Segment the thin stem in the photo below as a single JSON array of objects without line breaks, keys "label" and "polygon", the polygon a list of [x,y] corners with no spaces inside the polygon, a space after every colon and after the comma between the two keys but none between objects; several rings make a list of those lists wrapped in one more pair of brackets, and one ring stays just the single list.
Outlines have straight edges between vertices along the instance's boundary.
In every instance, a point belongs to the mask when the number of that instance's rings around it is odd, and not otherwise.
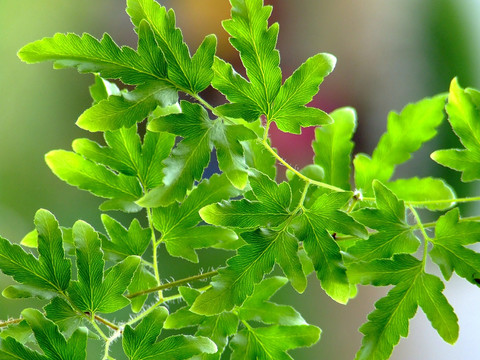
[{"label": "thin stem", "polygon": [[17,319],[12,319],[1,322],[0,323],[0,328],[8,326],[14,324],[21,323],[19,322],[23,321],[23,318],[19,318]]},{"label": "thin stem", "polygon": [[111,322],[95,314],[94,319],[97,321],[107,326],[116,331],[120,330],[119,329],[119,327]]},{"label": "thin stem", "polygon": [[325,183],[318,181],[312,179],[302,174],[294,168],[275,152],[273,148],[267,143],[268,142],[264,140],[261,142],[266,149],[282,164],[288,169],[295,173],[298,177],[307,182],[311,184],[332,190],[338,192],[345,192],[345,190]]},{"label": "thin stem", "polygon": [[[151,231],[152,253],[153,260],[152,263],[154,271],[154,275],[158,286],[160,286],[161,282],[158,267],[158,253],[157,255],[158,246],[161,241],[161,239],[157,242],[155,234],[155,230],[153,224],[151,208],[146,208],[147,214],[148,224]],[[161,299],[163,295],[161,290],[158,290],[158,294],[160,299]]]},{"label": "thin stem", "polygon": [[[445,199],[432,200],[412,201],[405,201],[404,200],[405,204],[417,207],[424,205],[434,204],[439,203],[462,203],[480,201],[480,197],[465,197],[467,198]],[[375,197],[364,197],[363,200],[368,201],[375,201]]]},{"label": "thin stem", "polygon": [[94,317],[92,316],[93,317],[89,318],[90,322],[95,329],[102,338],[102,340],[103,338],[106,342],[110,340],[109,339],[98,325],[96,322]]},{"label": "thin stem", "polygon": [[422,263],[424,268],[425,268],[428,250],[428,244],[431,240],[431,239],[426,232],[425,228],[417,212],[412,205],[409,205],[409,208],[416,220],[418,227],[424,238],[424,245]]},{"label": "thin stem", "polygon": [[180,286],[198,280],[206,279],[215,276],[219,272],[215,270],[205,273],[196,275],[175,281],[168,283],[166,283],[156,287],[141,291],[131,294],[125,295],[129,299],[148,294],[153,292],[158,291],[164,290]]},{"label": "thin stem", "polygon": [[166,301],[164,300],[166,299],[162,298],[161,299],[144,311],[137,316],[125,323],[125,325],[130,325],[130,326],[139,321],[152,312],[160,305]]}]

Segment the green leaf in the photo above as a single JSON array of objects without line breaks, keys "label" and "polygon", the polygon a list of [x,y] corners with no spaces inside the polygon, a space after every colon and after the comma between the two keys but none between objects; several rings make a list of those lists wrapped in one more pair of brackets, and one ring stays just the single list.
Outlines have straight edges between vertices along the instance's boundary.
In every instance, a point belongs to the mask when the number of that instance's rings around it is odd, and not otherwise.
[{"label": "green leaf", "polygon": [[176,103],[178,100],[178,95],[174,88],[169,83],[162,81],[157,81],[142,85],[130,92],[123,92],[119,96],[113,95],[101,101],[82,113],[76,123],[80,128],[93,132],[100,131],[116,130],[125,127],[132,127],[135,123],[143,121],[157,106],[166,107]]},{"label": "green leaf", "polygon": [[253,131],[242,125],[230,125],[228,126],[221,122],[217,122],[212,134],[212,140],[216,150],[219,169],[225,174],[233,185],[239,189],[245,188],[248,178],[248,168],[245,161],[244,154],[244,149],[240,141],[255,139],[257,136]]},{"label": "green leaf", "polygon": [[[71,275],[71,261],[65,258],[65,253],[63,247],[62,233],[54,216],[48,211],[42,209],[37,211],[35,218],[35,224],[38,237],[38,247],[39,257],[38,259],[31,254],[27,253],[19,246],[11,243],[7,240],[0,237],[0,268],[4,274],[11,276],[18,282],[25,286],[9,287],[5,295],[20,297],[18,291],[23,294],[23,297],[31,295],[36,296],[49,297],[48,292],[62,292],[68,288]],[[14,296],[12,290],[16,295]]]},{"label": "green leaf", "polygon": [[178,359],[187,359],[203,353],[215,353],[217,350],[215,344],[209,339],[202,337],[183,336],[183,335],[172,336],[157,342],[156,341],[162,330],[164,322],[168,315],[168,311],[163,307],[158,307],[153,311],[142,319],[135,329],[128,325],[125,328],[123,336],[123,349],[130,360],[157,359],[173,360]]},{"label": "green leaf", "polygon": [[448,118],[453,130],[458,137],[465,148],[461,149],[438,150],[431,154],[431,158],[440,164],[458,171],[462,171],[462,180],[466,182],[480,179],[480,139],[480,129],[478,125],[480,117],[480,112],[478,105],[475,101],[475,93],[470,92],[461,88],[456,78],[452,80],[446,108],[448,114]]},{"label": "green leaf", "polygon": [[62,334],[61,334],[57,326],[51,321],[45,318],[38,310],[32,309],[26,309],[22,311],[22,315],[26,320],[32,329],[38,344],[45,354],[45,359],[74,360],[84,360],[86,357],[87,331],[85,328],[78,328],[67,341]]},{"label": "green leaf", "polygon": [[6,339],[2,339],[0,343],[0,354],[3,360],[50,360],[46,357],[41,355],[37,352],[29,349],[13,338],[8,336]]},{"label": "green leaf", "polygon": [[266,175],[257,171],[250,179],[250,185],[258,201],[252,201],[245,199],[219,203],[206,206],[200,210],[200,215],[204,221],[208,223],[221,226],[241,228],[256,228],[260,226],[275,226],[280,224],[286,220],[290,215],[289,208],[291,200],[291,190],[287,183],[278,184]]},{"label": "green leaf", "polygon": [[247,167],[243,158],[243,147],[239,141],[255,138],[255,133],[242,125],[224,125],[220,119],[211,121],[205,109],[200,105],[182,101],[181,105],[182,109],[182,114],[173,114],[152,120],[149,125],[149,129],[153,131],[165,131],[182,137],[183,139],[174,149],[171,156],[164,161],[165,169],[164,185],[152,191],[139,201],[140,205],[152,207],[165,206],[175,201],[182,201],[186,193],[192,186],[194,181],[200,181],[205,167],[210,163],[210,157],[213,146],[217,146],[217,156],[220,167],[235,187],[241,189],[245,187],[247,179]]},{"label": "green leaf", "polygon": [[230,312],[225,312],[215,316],[207,317],[201,322],[195,335],[205,337],[213,341],[217,347],[217,353],[208,353],[201,355],[200,359],[205,360],[219,360],[225,348],[230,337],[234,335],[237,331],[238,325],[238,316]]},{"label": "green leaf", "polygon": [[[154,275],[151,271],[149,266],[148,266],[143,262],[141,262],[134,274],[131,282],[127,289],[130,294],[131,294],[152,288],[158,285],[157,281]],[[142,295],[130,299],[132,311],[136,313],[140,312],[143,308],[143,306],[149,295]]]},{"label": "green leaf", "polygon": [[241,59],[247,71],[247,75],[252,85],[250,88],[252,95],[261,109],[263,114],[268,114],[270,107],[278,93],[280,89],[282,79],[282,75],[279,66],[280,59],[279,52],[275,49],[277,41],[279,27],[277,23],[268,27],[268,20],[272,10],[272,6],[263,6],[263,1],[259,0],[231,0],[232,8],[231,15],[232,19],[223,21],[223,26],[227,32],[231,35],[230,42],[240,53]]},{"label": "green leaf", "polygon": [[104,165],[125,175],[138,177],[144,188],[148,190],[162,184],[163,174],[163,167],[162,162],[170,153],[175,141],[175,137],[171,134],[163,133],[146,132],[142,144],[139,136],[137,132],[137,126],[133,126],[129,128],[124,128],[114,131],[109,131],[104,134],[105,140],[108,146],[102,146],[88,139],[78,139],[73,142],[72,146],[75,152],[96,163]]},{"label": "green leaf", "polygon": [[[101,77],[108,79],[120,79],[126,84],[137,85],[151,81],[168,79],[163,64],[164,60],[159,52],[153,62],[151,56],[142,56],[139,45],[139,53],[126,46],[119,48],[107,33],[100,41],[88,34],[83,34],[81,37],[72,33],[66,34],[57,33],[52,37],[36,41],[25,46],[18,52],[19,58],[28,63],[36,63],[46,61],[54,61],[54,68],[77,68],[80,73],[99,73]],[[143,55],[149,50],[145,49]]]},{"label": "green leaf", "polygon": [[306,279],[298,255],[298,240],[288,233],[285,226],[277,232],[261,228],[255,231],[243,233],[242,237],[247,244],[239,249],[237,255],[227,260],[227,267],[219,270],[219,274],[212,279],[212,287],[197,298],[191,309],[195,313],[207,315],[212,315],[220,313],[225,310],[230,310],[236,305],[241,305],[254,289],[254,285],[260,282],[266,274],[272,271],[273,265],[277,261],[289,279],[293,286],[298,292],[302,292],[306,285]]},{"label": "green leaf", "polygon": [[307,324],[300,314],[291,306],[281,305],[268,301],[276,292],[288,282],[287,278],[275,276],[273,277],[267,278],[260,283],[256,285],[253,293],[243,304],[238,310],[238,314],[241,320],[249,321],[250,320],[262,322],[266,324],[293,325]]},{"label": "green leaf", "polygon": [[99,197],[112,198],[117,198],[125,200],[135,200],[141,197],[142,191],[137,179],[121,174],[116,174],[101,165],[96,164],[75,153],[62,150],[54,150],[46,154],[45,159],[47,164],[57,177],[71,185],[75,186],[83,190],[86,190]]},{"label": "green leaf", "polygon": [[323,80],[334,68],[336,61],[335,57],[329,54],[317,54],[309,59],[304,63],[285,81],[278,94],[268,118],[269,121],[275,121],[278,127],[281,131],[299,134],[302,127],[330,124],[332,120],[330,116],[317,108],[305,107],[305,105],[312,101],[314,95],[318,93],[319,87]]},{"label": "green leaf", "polygon": [[450,279],[453,271],[471,283],[478,286],[478,280],[480,277],[480,254],[464,246],[475,243],[480,242],[480,223],[473,221],[460,221],[459,209],[457,208],[451,210],[443,216],[438,219],[435,229],[435,236],[432,240],[434,246],[430,253],[431,258],[440,268],[445,279]]},{"label": "green leaf", "polygon": [[161,237],[166,246],[168,252],[174,256],[179,256],[194,262],[198,262],[198,258],[195,249],[213,246],[216,247],[227,247],[239,237],[231,230],[210,226],[197,226],[202,220],[198,212],[203,207],[208,204],[238,196],[241,193],[234,187],[233,187],[225,175],[221,175],[213,174],[209,180],[204,180],[190,192],[188,196],[181,204],[175,203],[165,207],[160,207],[153,209],[153,223],[156,229],[161,232]]},{"label": "green leaf", "polygon": [[165,131],[183,137],[183,139],[173,150],[171,156],[164,161],[164,176],[163,180],[164,186],[155,189],[137,203],[143,206],[154,207],[161,205],[165,206],[175,201],[182,201],[187,191],[192,187],[195,180],[200,181],[204,170],[210,160],[210,154],[212,150],[211,136],[213,124],[204,108],[197,104],[193,104],[186,101],[181,101],[182,113],[178,114],[172,114],[165,117],[155,119],[149,124],[149,129],[153,131]]},{"label": "green leaf", "polygon": [[84,318],[79,315],[67,302],[59,297],[55,297],[49,304],[44,307],[46,313],[46,317],[54,322],[59,328],[62,333],[70,335],[82,325]]},{"label": "green leaf", "polygon": [[407,222],[404,202],[399,200],[393,193],[380,182],[375,180],[373,184],[377,208],[364,208],[351,214],[354,218],[370,228],[378,230],[378,232],[370,236],[368,240],[359,241],[353,246],[348,249],[348,253],[352,255],[358,260],[371,260],[379,258],[388,258],[397,253],[415,253],[420,243],[414,234],[414,230]]},{"label": "green leaf", "polygon": [[408,334],[409,321],[415,314],[419,305],[426,314],[433,326],[444,340],[452,344],[456,341],[458,334],[457,318],[452,308],[442,293],[444,287],[442,282],[437,277],[425,273],[421,262],[408,254],[399,254],[390,259],[375,260],[369,263],[357,263],[349,267],[349,275],[354,281],[358,281],[364,284],[371,283],[377,286],[396,285],[384,298],[380,299],[375,305],[376,309],[368,316],[368,321],[359,329],[365,336],[362,342],[362,346],[357,354],[356,359],[380,360],[389,359],[394,346],[398,344],[401,336],[405,338]]},{"label": "green leaf", "polygon": [[232,350],[231,360],[252,359],[257,359],[280,360],[292,359],[287,353],[288,350],[303,347],[308,347],[319,341],[321,330],[315,326],[309,325],[298,325],[296,326],[275,326],[254,328],[250,327],[244,329],[236,334],[230,342],[230,346]]},{"label": "green leaf", "polygon": [[213,66],[214,76],[212,80],[212,86],[226,96],[230,103],[219,106],[214,110],[220,114],[227,117],[239,118],[240,117],[249,122],[253,122],[259,118],[262,112],[262,108],[255,96],[253,85],[245,79],[233,69],[232,65],[219,58],[216,57]]},{"label": "green leaf", "polygon": [[122,295],[130,283],[133,275],[139,264],[140,258],[136,256],[130,256],[125,259],[108,270],[104,277],[104,261],[99,237],[92,227],[83,221],[77,221],[73,227],[74,238],[76,249],[78,276],[78,280],[72,282],[68,290],[73,303],[83,312],[88,312],[93,315],[98,312],[105,313],[115,312],[129,304],[129,300]]},{"label": "green leaf", "polygon": [[373,153],[371,158],[364,154],[357,154],[354,160],[356,188],[362,190],[365,194],[370,195],[373,180],[377,179],[385,183],[392,177],[396,166],[406,161],[410,158],[412,153],[418,150],[424,142],[428,141],[436,135],[436,129],[444,119],[444,113],[445,95],[442,94],[432,98],[427,98],[415,103],[407,105],[400,114],[393,112],[388,115],[387,132],[383,134],[379,141],[377,146]]},{"label": "green leaf", "polygon": [[89,87],[89,91],[95,105],[99,102],[108,98],[109,96],[114,95],[118,96],[122,94],[120,90],[115,83],[110,82],[96,74],[94,83]]},{"label": "green leaf", "polygon": [[143,229],[136,218],[132,221],[128,230],[115,220],[107,215],[103,214],[102,217],[102,222],[111,240],[104,239],[106,240],[102,242],[102,249],[111,260],[122,260],[130,255],[135,255],[142,256],[149,244],[152,236],[151,229]]},{"label": "green leaf", "polygon": [[[407,179],[400,179],[387,183],[387,187],[391,190],[402,200],[410,202],[414,202],[416,207],[424,207],[433,211],[444,210],[449,208],[454,205],[455,194],[453,189],[441,179],[429,177],[423,178],[414,177]],[[444,200],[453,200],[449,202]],[[425,202],[425,204],[421,204],[421,202]]]},{"label": "green leaf", "polygon": [[336,193],[324,194],[315,201],[310,208],[304,210],[304,214],[299,219],[299,228],[296,232],[299,239],[303,241],[304,248],[308,256],[311,258],[318,277],[325,292],[336,301],[343,303],[347,303],[351,296],[351,289],[347,278],[342,256],[340,252],[340,248],[327,230],[357,236],[363,238],[367,236],[366,229],[347,214],[339,210],[346,204],[351,197],[351,193],[346,192],[344,193]]},{"label": "green leaf", "polygon": [[[32,330],[26,321],[27,320],[23,320],[18,323],[11,324],[3,328],[0,334],[1,339],[6,339],[10,337],[22,344],[32,341],[34,341],[33,331]],[[0,352],[2,347],[0,341]]]},{"label": "green leaf", "polygon": [[315,128],[315,140],[311,143],[315,154],[314,163],[322,167],[325,172],[324,182],[331,185],[339,187],[343,189],[350,190],[350,173],[351,155],[354,145],[351,140],[355,131],[357,120],[357,115],[353,108],[346,107],[338,109],[330,114],[333,120],[332,124],[327,125]]},{"label": "green leaf", "polygon": [[175,15],[173,10],[167,11],[165,7],[159,5],[156,1],[150,0],[127,0],[127,12],[130,16],[133,23],[137,28],[140,35],[142,21],[147,21],[150,25],[155,37],[155,39],[163,53],[168,64],[168,77],[182,90],[192,94],[196,94],[208,87],[213,76],[212,66],[216,47],[216,37],[212,35],[207,36],[200,45],[193,57],[190,57],[190,53],[187,46],[183,41],[183,37],[181,31],[175,27]]}]

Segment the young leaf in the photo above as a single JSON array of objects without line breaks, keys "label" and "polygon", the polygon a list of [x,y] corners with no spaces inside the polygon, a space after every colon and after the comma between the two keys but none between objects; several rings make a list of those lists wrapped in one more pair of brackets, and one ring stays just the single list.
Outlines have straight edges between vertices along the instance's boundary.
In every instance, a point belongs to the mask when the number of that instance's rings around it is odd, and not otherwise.
[{"label": "young leaf", "polygon": [[36,296],[49,297],[48,293],[55,292],[62,292],[67,289],[71,276],[71,265],[70,260],[66,259],[63,245],[62,234],[57,221],[51,213],[42,209],[35,214],[35,224],[38,237],[38,243],[39,259],[35,258],[32,254],[27,253],[19,246],[11,243],[7,240],[0,237],[0,268],[4,274],[11,276],[18,282],[22,284],[8,290],[6,295],[12,295],[12,290],[16,293],[15,297],[18,297],[18,292],[24,294],[20,297],[31,296]]},{"label": "young leaf", "polygon": [[434,246],[430,253],[432,259],[440,268],[445,279],[450,279],[453,271],[473,284],[478,286],[477,280],[480,276],[480,254],[472,250],[465,247],[465,245],[476,243],[480,241],[480,223],[472,221],[465,221],[460,222],[460,217],[458,207],[450,211],[438,219],[435,229],[435,236],[432,240]]},{"label": "young leaf", "polygon": [[290,215],[289,208],[291,201],[291,190],[287,183],[278,184],[267,176],[257,171],[255,175],[250,177],[250,185],[258,201],[252,201],[245,199],[209,205],[200,210],[200,215],[204,221],[211,224],[228,227],[245,228],[255,228],[261,226],[277,226],[286,220]]},{"label": "young leaf", "polygon": [[[387,187],[395,193],[401,200],[413,202],[427,202],[423,206],[428,209],[434,211],[447,209],[455,204],[455,195],[454,191],[444,180],[430,177],[424,178],[413,177],[408,179],[400,179],[387,183]],[[421,204],[415,204],[416,208],[421,206]],[[443,200],[453,200],[450,202],[446,202]],[[439,202],[434,201],[439,200]]]},{"label": "young leaf", "polygon": [[440,124],[444,118],[444,113],[445,95],[439,95],[435,97],[424,99],[416,103],[407,105],[400,114],[393,112],[388,115],[387,131],[380,139],[378,144],[371,157],[364,154],[358,154],[354,160],[356,189],[361,189],[366,194],[371,194],[372,180],[377,179],[382,182],[387,182],[392,176],[396,166],[408,160],[413,152],[417,151],[421,147],[423,143],[433,138],[436,134],[436,129]]},{"label": "young leaf", "polygon": [[169,337],[158,342],[155,341],[162,331],[165,320],[168,315],[168,311],[163,307],[159,307],[143,318],[134,330],[129,324],[125,328],[123,336],[123,349],[130,360],[157,359],[173,360],[180,359],[188,359],[195,355],[206,353],[215,353],[217,350],[215,344],[207,338],[178,335]]},{"label": "young leaf", "polygon": [[239,195],[241,193],[234,187],[233,187],[225,175],[220,175],[214,174],[210,179],[202,181],[198,186],[193,189],[185,200],[181,204],[175,203],[165,207],[160,207],[153,209],[153,223],[156,229],[161,232],[161,239],[165,244],[168,252],[174,256],[179,256],[194,262],[198,262],[198,257],[194,249],[212,246],[222,247],[237,239],[237,235],[230,230],[212,226],[197,226],[202,220],[199,215],[199,210],[206,205],[222,200],[226,200]]},{"label": "young leaf", "polygon": [[94,314],[98,312],[108,313],[116,311],[124,307],[129,304],[129,300],[122,295],[131,281],[132,277],[138,266],[140,258],[136,256],[130,256],[108,270],[108,273],[104,277],[104,264],[103,253],[100,246],[100,240],[97,234],[91,226],[82,221],[77,221],[73,227],[74,238],[76,249],[78,276],[78,280],[71,283],[68,291],[73,302],[80,310]]},{"label": "young leaf", "polygon": [[330,124],[332,120],[330,116],[319,109],[311,107],[304,106],[312,101],[314,95],[318,93],[319,87],[323,80],[334,68],[336,61],[335,57],[329,54],[318,54],[310,58],[297,69],[285,82],[280,90],[267,119],[275,122],[281,131],[299,134],[302,127]]},{"label": "young leaf", "polygon": [[432,159],[440,164],[462,172],[462,180],[466,182],[480,179],[480,143],[479,139],[480,133],[480,129],[478,125],[480,117],[480,111],[471,92],[460,87],[456,78],[452,80],[446,108],[448,115],[448,119],[455,133],[459,138],[465,149],[459,149],[438,150],[431,154]]},{"label": "young leaf", "polygon": [[308,347],[319,341],[321,330],[315,326],[309,325],[297,325],[295,326],[280,326],[260,327],[256,328],[248,327],[237,333],[230,342],[230,346],[232,350],[231,360],[254,359],[259,358],[267,360],[285,360],[292,359],[287,353],[288,350],[302,347]]},{"label": "young leaf", "polygon": [[215,35],[211,35],[207,36],[197,50],[193,57],[190,57],[190,53],[187,46],[183,41],[181,30],[175,27],[175,15],[173,10],[167,11],[165,7],[161,6],[154,0],[127,0],[127,12],[130,16],[133,24],[137,27],[137,32],[140,32],[142,21],[145,21],[149,23],[154,33],[155,39],[163,53],[168,64],[168,77],[178,87],[183,90],[192,94],[196,94],[208,87],[213,76],[212,66],[216,47],[216,39]]},{"label": "young leaf", "polygon": [[308,256],[311,258],[322,287],[329,296],[341,303],[345,303],[351,298],[351,291],[344,266],[340,248],[327,230],[357,236],[363,238],[367,236],[366,229],[347,214],[339,210],[351,197],[351,193],[338,193],[324,194],[317,199],[310,208],[304,210],[304,214],[299,219],[300,227],[296,232],[298,236],[303,242],[304,248]]},{"label": "young leaf", "polygon": [[378,232],[370,236],[368,240],[359,241],[353,246],[348,249],[348,253],[356,257],[356,259],[366,261],[381,258],[388,258],[397,253],[413,253],[417,250],[420,243],[414,234],[413,228],[407,224],[404,202],[399,200],[395,195],[380,182],[375,180],[373,184],[377,208],[365,208],[355,212],[352,215],[356,220],[373,229],[378,230]]},{"label": "young leaf", "polygon": [[94,83],[89,87],[89,91],[91,96],[93,100],[93,105],[94,105],[107,98],[112,95],[119,96],[121,95],[121,91],[116,84],[105,79],[96,74]]},{"label": "young leaf", "polygon": [[315,128],[315,140],[311,143],[315,154],[314,163],[322,167],[325,172],[323,181],[328,184],[339,187],[343,189],[350,190],[350,171],[351,155],[354,145],[351,140],[355,131],[357,120],[357,116],[354,108],[340,108],[330,114],[333,120],[332,124],[327,125]]},{"label": "young leaf", "polygon": [[99,197],[112,198],[116,198],[126,200],[135,200],[141,197],[142,190],[137,179],[121,174],[116,174],[101,165],[96,164],[75,153],[62,150],[54,150],[46,154],[45,159],[52,172],[62,180],[83,190],[86,190]]},{"label": "young leaf", "polygon": [[419,304],[426,314],[433,326],[444,340],[452,344],[456,341],[458,334],[457,318],[452,308],[442,293],[444,287],[440,279],[424,272],[420,261],[407,254],[394,255],[393,259],[375,260],[369,263],[357,263],[349,267],[349,276],[354,281],[358,281],[364,284],[370,283],[377,286],[396,285],[384,298],[380,299],[375,305],[376,309],[368,316],[368,321],[359,329],[365,336],[362,342],[362,346],[356,356],[356,360],[384,360],[389,358],[394,347],[402,337],[406,337],[408,333],[409,320],[414,316]]}]

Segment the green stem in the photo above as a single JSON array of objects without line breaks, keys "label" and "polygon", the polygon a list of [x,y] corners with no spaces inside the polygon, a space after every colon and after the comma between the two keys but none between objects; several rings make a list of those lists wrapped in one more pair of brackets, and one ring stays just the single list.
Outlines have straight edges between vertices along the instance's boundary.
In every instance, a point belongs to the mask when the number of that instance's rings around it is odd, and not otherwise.
[{"label": "green stem", "polygon": [[290,170],[300,178],[305,181],[311,184],[338,192],[345,192],[345,190],[319,181],[314,180],[302,174],[294,168],[280,156],[277,153],[267,142],[268,141],[263,140],[261,143],[276,159],[288,169]]},{"label": "green stem", "polygon": [[427,257],[428,249],[428,244],[431,240],[431,239],[426,232],[425,228],[417,212],[414,208],[413,206],[409,205],[409,208],[416,220],[418,227],[424,238],[424,243],[423,256],[422,260],[423,268],[425,269]]},{"label": "green stem", "polygon": [[216,270],[196,275],[175,281],[168,283],[163,284],[156,287],[145,290],[131,294],[125,296],[130,299],[133,298],[151,293],[157,291],[165,290],[187,284],[194,281],[199,280],[206,279],[215,276],[219,272]]},{"label": "green stem", "polygon": [[[157,283],[157,287],[161,285],[161,282],[158,267],[158,252],[157,254],[159,244],[161,243],[161,239],[157,242],[155,234],[155,230],[153,224],[151,209],[149,208],[146,209],[147,213],[148,224],[151,231],[152,253],[153,260],[152,263],[154,271],[154,275]],[[158,295],[161,300],[163,295],[161,290],[158,290]]]},{"label": "green stem", "polygon": [[119,329],[119,327],[111,322],[95,314],[94,319],[97,321],[104,324],[105,325],[116,331],[120,330]]},{"label": "green stem", "polygon": [[95,317],[93,316],[89,318],[90,322],[95,329],[98,333],[106,342],[109,341],[109,337],[105,335],[105,334],[102,330],[98,325],[95,320]]},{"label": "green stem", "polygon": [[[445,199],[432,200],[414,201],[405,201],[404,200],[405,204],[417,207],[424,205],[434,204],[439,203],[462,203],[480,201],[480,197],[465,197],[467,198]],[[364,197],[363,200],[368,201],[374,201],[377,200],[373,197]]]},{"label": "green stem", "polygon": [[20,323],[23,319],[24,318],[20,318],[16,319],[12,319],[1,322],[0,323],[0,328],[8,326],[14,324]]}]

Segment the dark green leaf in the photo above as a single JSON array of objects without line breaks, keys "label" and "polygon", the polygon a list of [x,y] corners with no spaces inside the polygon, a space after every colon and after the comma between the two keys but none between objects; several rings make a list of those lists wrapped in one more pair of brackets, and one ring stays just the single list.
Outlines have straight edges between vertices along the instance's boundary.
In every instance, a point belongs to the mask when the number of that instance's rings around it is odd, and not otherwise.
[{"label": "dark green leaf", "polygon": [[35,214],[35,224],[38,237],[38,246],[39,256],[38,260],[31,254],[26,253],[20,246],[11,243],[7,240],[0,237],[0,269],[7,275],[11,276],[18,282],[27,286],[25,287],[10,288],[5,295],[20,297],[28,296],[29,293],[34,296],[50,297],[46,292],[62,292],[68,287],[71,276],[71,265],[70,260],[65,259],[65,253],[63,247],[62,233],[54,216],[48,211],[41,209]]},{"label": "dark green leaf", "polygon": [[129,304],[129,300],[122,295],[130,283],[133,275],[139,264],[140,258],[136,256],[130,256],[125,259],[108,270],[108,274],[104,277],[104,264],[103,253],[100,246],[100,240],[97,234],[91,226],[82,221],[77,221],[73,227],[74,238],[76,249],[78,276],[78,280],[71,283],[69,289],[69,293],[72,300],[77,307],[84,312],[88,312],[93,315],[97,312],[110,313],[118,310]]},{"label": "dark green leaf", "polygon": [[276,326],[253,328],[246,328],[236,334],[230,344],[233,351],[231,358],[233,360],[254,359],[277,360],[283,360],[292,359],[287,353],[288,350],[302,347],[308,347],[319,341],[321,330],[315,326],[309,325],[297,325],[295,326]]}]

